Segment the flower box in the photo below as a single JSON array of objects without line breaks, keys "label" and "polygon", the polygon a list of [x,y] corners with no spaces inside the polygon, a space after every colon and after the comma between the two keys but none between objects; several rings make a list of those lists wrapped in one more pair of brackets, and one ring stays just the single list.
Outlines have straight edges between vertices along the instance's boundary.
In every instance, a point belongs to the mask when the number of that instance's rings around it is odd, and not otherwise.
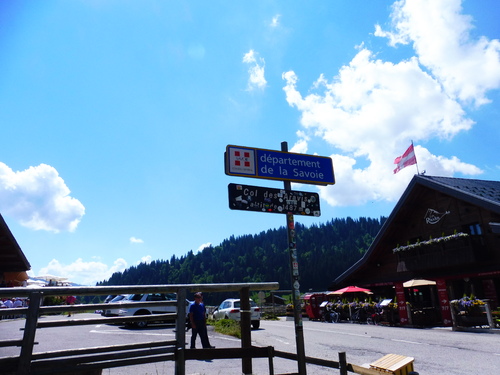
[{"label": "flower box", "polygon": [[486,315],[482,316],[466,315],[458,315],[457,318],[457,325],[459,326],[466,327],[485,326],[489,326],[488,320]]}]

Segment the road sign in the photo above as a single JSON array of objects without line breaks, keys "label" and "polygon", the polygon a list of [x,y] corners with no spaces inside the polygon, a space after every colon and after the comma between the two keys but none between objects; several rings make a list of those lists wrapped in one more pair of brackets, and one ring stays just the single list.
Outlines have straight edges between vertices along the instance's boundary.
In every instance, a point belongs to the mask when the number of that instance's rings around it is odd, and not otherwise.
[{"label": "road sign", "polygon": [[238,176],[287,181],[291,181],[310,184],[324,185],[335,184],[335,182],[332,159],[327,157],[286,152],[261,149],[239,146],[228,145],[226,148],[225,159],[225,164],[226,174]]},{"label": "road sign", "polygon": [[229,202],[229,208],[236,210],[276,213],[311,216],[320,216],[320,202],[318,193],[294,191],[281,189],[269,188],[236,184],[228,184]]}]

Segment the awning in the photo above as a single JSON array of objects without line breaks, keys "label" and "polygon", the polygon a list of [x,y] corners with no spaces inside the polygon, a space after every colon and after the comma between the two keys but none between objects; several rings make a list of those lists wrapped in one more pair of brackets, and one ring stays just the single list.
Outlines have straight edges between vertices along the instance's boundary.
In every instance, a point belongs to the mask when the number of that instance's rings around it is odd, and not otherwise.
[{"label": "awning", "polygon": [[403,283],[403,287],[407,288],[412,287],[425,286],[436,285],[436,282],[431,280],[421,279],[413,279]]}]

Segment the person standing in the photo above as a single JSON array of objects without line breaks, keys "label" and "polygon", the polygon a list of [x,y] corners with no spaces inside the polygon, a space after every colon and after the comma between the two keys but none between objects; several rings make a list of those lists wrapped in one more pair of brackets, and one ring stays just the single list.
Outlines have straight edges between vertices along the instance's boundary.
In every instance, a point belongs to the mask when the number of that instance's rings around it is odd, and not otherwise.
[{"label": "person standing", "polygon": [[[9,308],[13,308],[13,304],[12,300],[8,299],[6,299],[2,302],[4,302],[4,307]],[[6,315],[5,317],[6,319],[10,319],[14,317],[13,315]]]},{"label": "person standing", "polygon": [[[67,296],[66,300],[66,304],[72,306],[70,305],[74,305],[76,301],[76,297],[74,296]],[[71,310],[69,310],[68,315],[68,317],[71,317]]]},{"label": "person standing", "polygon": [[195,349],[195,346],[197,335],[199,335],[201,340],[202,346],[204,348],[216,348],[210,344],[207,332],[206,323],[206,311],[205,307],[203,303],[203,298],[202,293],[199,292],[194,294],[194,302],[190,304],[189,311],[189,317],[191,324],[192,332],[190,349]]}]

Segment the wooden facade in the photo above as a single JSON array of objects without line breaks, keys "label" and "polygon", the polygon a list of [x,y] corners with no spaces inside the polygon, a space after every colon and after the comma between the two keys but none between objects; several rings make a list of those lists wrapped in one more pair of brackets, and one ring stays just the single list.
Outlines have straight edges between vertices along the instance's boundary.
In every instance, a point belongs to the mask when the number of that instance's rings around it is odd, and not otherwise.
[{"label": "wooden facade", "polygon": [[11,286],[16,286],[21,283],[15,278],[22,273],[25,275],[25,271],[30,270],[30,265],[27,259],[21,249],[2,216],[0,214],[0,285],[4,286],[8,285]]},{"label": "wooden facade", "polygon": [[[348,285],[356,285],[370,288],[375,291],[390,298],[396,294],[402,324],[408,323],[405,315],[406,303],[413,292],[418,293],[422,303],[435,308],[437,312],[437,319],[445,325],[452,325],[449,301],[460,298],[464,295],[473,295],[479,298],[489,299],[493,308],[498,307],[500,295],[500,182],[415,175],[400,200],[363,258],[335,280],[331,288],[337,288]],[[412,279],[425,279],[435,281],[436,285],[421,290],[403,288],[403,283]]]}]

